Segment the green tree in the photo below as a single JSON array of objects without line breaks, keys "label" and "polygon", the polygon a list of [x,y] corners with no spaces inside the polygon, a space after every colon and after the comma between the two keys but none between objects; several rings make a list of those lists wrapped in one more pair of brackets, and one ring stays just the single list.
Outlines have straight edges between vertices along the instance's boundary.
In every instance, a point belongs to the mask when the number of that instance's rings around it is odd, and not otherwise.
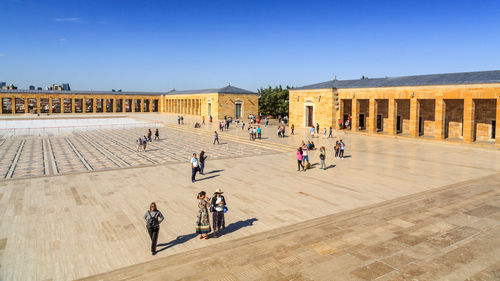
[{"label": "green tree", "polygon": [[289,112],[289,89],[293,88],[287,85],[285,89],[280,85],[273,88],[270,86],[267,88],[262,88],[258,90],[259,98],[259,113],[266,115],[271,115],[275,116],[279,115],[283,116],[287,116]]}]

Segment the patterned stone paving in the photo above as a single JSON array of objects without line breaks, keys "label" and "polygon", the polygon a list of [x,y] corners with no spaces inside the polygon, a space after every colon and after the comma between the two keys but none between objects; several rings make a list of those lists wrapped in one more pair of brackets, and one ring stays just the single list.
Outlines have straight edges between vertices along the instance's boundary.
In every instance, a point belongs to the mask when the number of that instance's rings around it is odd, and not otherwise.
[{"label": "patterned stone paving", "polygon": [[[125,167],[131,167],[178,162],[188,162],[193,152],[199,153],[203,149],[211,159],[252,156],[280,152],[279,147],[248,145],[248,141],[233,137],[223,140],[220,145],[213,145],[213,136],[207,130],[197,134],[188,129],[167,128],[160,128],[160,141],[155,141],[148,143],[147,152],[137,152],[135,142],[137,138],[147,133],[146,128],[109,129],[73,132],[69,134],[53,135],[44,137],[36,136],[11,136],[0,140],[0,173],[3,179],[18,178],[91,171],[95,171]],[[15,161],[17,152],[23,140],[25,141],[17,161]],[[13,171],[12,175],[8,175],[11,168]],[[51,165],[53,169],[44,166]]]},{"label": "patterned stone paving", "polygon": [[457,184],[349,211],[323,217],[207,247],[185,252],[89,277],[83,280],[297,280],[493,280],[499,280],[500,264],[500,191],[498,187],[500,173],[487,177]]}]

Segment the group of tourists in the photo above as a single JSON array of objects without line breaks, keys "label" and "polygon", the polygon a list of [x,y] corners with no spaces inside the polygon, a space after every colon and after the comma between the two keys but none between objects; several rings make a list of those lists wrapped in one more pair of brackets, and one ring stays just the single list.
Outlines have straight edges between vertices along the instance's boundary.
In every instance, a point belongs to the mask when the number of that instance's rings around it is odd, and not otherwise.
[{"label": "group of tourists", "polygon": [[254,141],[257,139],[255,138],[261,139],[262,137],[262,130],[260,126],[250,125],[248,127],[249,136],[250,140]]},{"label": "group of tourists", "polygon": [[177,119],[178,125],[183,125],[184,123],[184,117],[182,116],[178,116]]},{"label": "group of tourists", "polygon": [[285,137],[285,128],[284,124],[283,126],[279,125],[281,126],[278,126],[278,132],[277,130],[278,137],[282,138]]},{"label": "group of tourists", "polygon": [[[153,141],[152,137],[152,133],[151,129],[148,129],[147,137],[145,134],[143,137],[140,137],[140,135],[136,141],[136,148],[137,152],[146,151],[147,147],[147,143]],[[157,128],[155,132],[155,136],[154,140],[160,141],[159,140],[159,131]]]},{"label": "group of tourists", "polygon": [[[305,172],[306,170],[311,168],[311,165],[309,161],[309,152],[316,149],[313,141],[308,141],[307,145],[303,140],[301,146],[297,149],[296,156],[298,168],[297,171],[301,171]],[[334,147],[335,159],[340,158],[338,159],[343,159],[344,157],[345,144],[342,139],[337,141]],[[326,148],[323,146],[320,147],[320,152],[319,156],[320,160],[320,169],[327,170],[326,163]]]},{"label": "group of tourists", "polygon": [[[212,198],[207,197],[206,192],[202,191],[197,194],[198,206],[198,214],[196,219],[195,228],[196,233],[200,235],[199,239],[209,239],[209,237],[213,226],[213,237],[216,238],[221,235],[221,230],[225,229],[225,218],[224,214],[228,211],[222,189],[217,188]],[[152,255],[156,255],[157,251],[157,244],[160,227],[160,225],[164,220],[163,214],[159,211],[155,202],[151,202],[149,209],[144,215],[143,218],[146,223],[146,228],[151,240],[151,251]],[[210,224],[210,218],[209,213],[212,212],[212,227]]]}]

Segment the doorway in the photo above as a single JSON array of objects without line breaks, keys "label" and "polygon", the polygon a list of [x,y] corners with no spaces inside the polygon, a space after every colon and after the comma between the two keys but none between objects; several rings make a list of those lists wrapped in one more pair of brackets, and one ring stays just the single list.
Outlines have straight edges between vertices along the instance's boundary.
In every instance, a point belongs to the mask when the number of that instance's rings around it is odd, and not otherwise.
[{"label": "doorway", "polygon": [[365,128],[365,114],[359,114],[359,128],[360,130],[364,130]]},{"label": "doorway", "polygon": [[418,124],[419,128],[418,127],[419,136],[420,136],[424,134],[424,125],[422,116],[420,116],[419,119],[419,126]]},{"label": "doorway", "polygon": [[306,126],[309,127],[313,126],[314,122],[313,117],[313,106],[306,106]]},{"label": "doorway", "polygon": [[211,102],[207,103],[207,115],[210,116],[211,116],[211,103],[209,103]]},{"label": "doorway", "polygon": [[496,137],[496,120],[492,120],[491,125],[492,123],[491,135],[491,139],[495,139]]},{"label": "doorway", "polygon": [[377,131],[383,131],[382,120],[382,115],[377,115]]},{"label": "doorway", "polygon": [[396,129],[397,133],[401,133],[402,131],[402,129],[401,116],[397,116],[397,120]]},{"label": "doorway", "polygon": [[241,105],[242,107],[241,103],[236,103],[235,106],[235,118],[239,119],[241,116]]}]

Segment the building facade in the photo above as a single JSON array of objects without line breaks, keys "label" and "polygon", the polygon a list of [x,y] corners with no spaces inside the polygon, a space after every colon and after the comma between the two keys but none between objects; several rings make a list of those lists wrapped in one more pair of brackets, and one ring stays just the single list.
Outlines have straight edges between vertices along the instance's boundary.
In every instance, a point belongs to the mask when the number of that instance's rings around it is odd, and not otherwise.
[{"label": "building facade", "polygon": [[454,139],[466,142],[493,142],[500,146],[500,137],[497,137],[497,125],[500,121],[500,71],[475,72],[425,75],[356,80],[334,80],[293,89],[290,90],[290,123],[299,128],[319,124],[322,128],[331,126],[335,129],[361,131],[375,134],[402,135],[440,139]]},{"label": "building facade", "polygon": [[258,113],[258,94],[232,86],[218,89],[179,91],[173,90],[169,92],[132,92],[110,91],[75,91],[53,90],[46,91],[38,90],[0,90],[0,114],[38,114],[90,113],[143,112],[154,112],[173,113],[187,115],[211,116],[215,119],[221,119],[225,116],[236,118],[248,117],[249,115]]},{"label": "building facade", "polygon": [[258,94],[239,88],[231,86],[226,87],[217,89],[190,90],[182,91],[173,90],[162,96],[163,108],[163,112],[181,114],[191,114],[205,116],[211,116],[215,119],[222,119],[226,116],[234,118],[246,118],[251,115],[258,115]]}]

